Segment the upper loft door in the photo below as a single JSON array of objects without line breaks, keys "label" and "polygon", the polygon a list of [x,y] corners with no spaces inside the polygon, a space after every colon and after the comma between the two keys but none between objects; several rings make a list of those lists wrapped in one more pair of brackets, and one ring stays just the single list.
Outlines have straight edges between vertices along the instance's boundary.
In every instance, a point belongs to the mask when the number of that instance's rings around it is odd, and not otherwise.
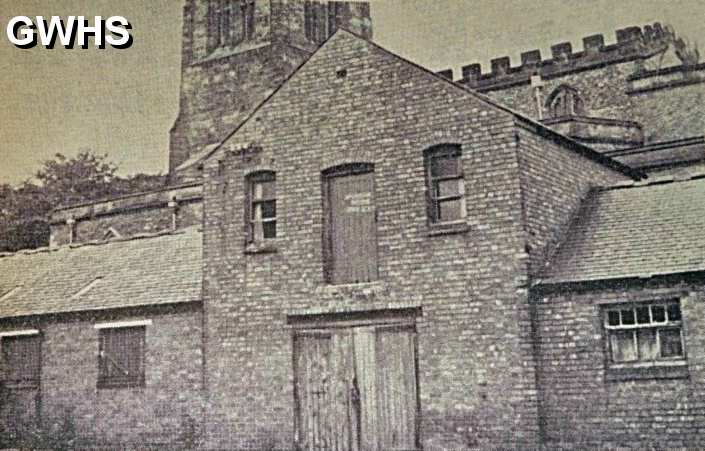
[{"label": "upper loft door", "polygon": [[371,165],[350,165],[326,176],[327,188],[327,203],[328,213],[326,230],[328,249],[328,281],[334,284],[369,282],[378,279],[377,249],[376,210],[374,192],[374,173]]}]

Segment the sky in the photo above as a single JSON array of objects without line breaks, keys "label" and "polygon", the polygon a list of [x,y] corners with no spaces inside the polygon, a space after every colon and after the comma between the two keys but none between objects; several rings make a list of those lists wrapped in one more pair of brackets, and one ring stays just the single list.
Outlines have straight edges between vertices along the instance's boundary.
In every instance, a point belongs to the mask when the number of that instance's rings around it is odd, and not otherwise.
[{"label": "sky", "polygon": [[[182,0],[0,0],[0,124],[0,183],[16,184],[31,177],[44,161],[59,153],[70,156],[84,149],[106,155],[119,166],[121,174],[167,172],[168,132],[178,114]],[[453,68],[458,76],[461,66],[479,61],[487,71],[490,59],[510,55],[513,65],[518,64],[520,52],[539,48],[545,58],[550,57],[550,45],[563,41],[572,41],[574,50],[581,50],[582,37],[603,32],[607,44],[615,42],[614,30],[628,26],[649,24],[658,21],[672,25],[681,35],[699,44],[705,57],[705,0],[373,0],[371,7],[374,41],[392,51],[433,70]],[[44,15],[124,16],[133,24],[134,45],[127,50],[105,49],[17,49],[4,36],[7,20],[16,15]]]}]

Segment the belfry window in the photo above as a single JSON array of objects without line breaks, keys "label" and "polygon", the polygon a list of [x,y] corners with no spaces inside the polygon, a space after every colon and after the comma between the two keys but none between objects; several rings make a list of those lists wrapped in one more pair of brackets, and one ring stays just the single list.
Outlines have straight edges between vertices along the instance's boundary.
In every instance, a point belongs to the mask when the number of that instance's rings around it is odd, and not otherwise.
[{"label": "belfry window", "polygon": [[338,2],[333,2],[305,1],[304,6],[305,34],[307,39],[319,44],[323,42],[337,30],[338,26],[338,18],[341,11],[341,4]]},{"label": "belfry window", "polygon": [[460,145],[439,145],[426,150],[425,155],[425,161],[427,185],[428,209],[429,222],[433,224],[450,222],[462,220],[466,217],[465,190],[462,167]]},{"label": "belfry window", "polygon": [[552,92],[547,99],[546,106],[549,118],[554,118],[583,115],[584,111],[583,102],[577,90],[567,85],[561,85]]},{"label": "belfry window", "polygon": [[277,234],[276,189],[276,176],[274,172],[269,171],[254,173],[248,177],[248,191],[247,214],[249,225],[248,242],[259,241],[265,239],[276,238]]},{"label": "belfry window", "polygon": [[210,0],[208,4],[208,50],[211,51],[221,47],[234,47],[245,41],[253,38],[255,29],[255,0]]}]

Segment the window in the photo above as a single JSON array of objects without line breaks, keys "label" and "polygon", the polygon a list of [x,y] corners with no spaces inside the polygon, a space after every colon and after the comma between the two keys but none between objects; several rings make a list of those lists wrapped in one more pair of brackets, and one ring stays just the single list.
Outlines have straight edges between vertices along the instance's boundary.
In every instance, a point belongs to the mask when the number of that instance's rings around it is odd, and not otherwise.
[{"label": "window", "polygon": [[454,145],[442,145],[426,150],[425,160],[428,189],[428,205],[429,221],[433,224],[450,222],[463,220],[466,216],[465,193],[460,146]]},{"label": "window", "polygon": [[665,362],[684,359],[684,345],[680,305],[678,301],[631,305],[623,305],[606,309],[604,320],[605,328],[607,332],[610,361],[612,364]]},{"label": "window", "polygon": [[4,383],[7,388],[34,388],[39,386],[40,381],[41,359],[41,340],[40,335],[36,334],[30,335],[4,336],[0,342],[2,350],[4,373]]},{"label": "window", "polygon": [[255,24],[255,4],[254,0],[211,0],[208,4],[208,50],[212,51],[220,47],[232,47],[237,45],[246,40],[251,40],[254,36]]},{"label": "window", "polygon": [[124,387],[135,387],[144,386],[145,331],[144,325],[136,327],[123,327],[103,328],[99,329],[99,372],[98,385],[105,388]]},{"label": "window", "polygon": [[318,43],[322,43],[338,29],[338,17],[341,11],[341,4],[338,2],[332,2],[324,3],[316,1],[306,1],[304,4],[305,35],[308,40]]},{"label": "window", "polygon": [[548,116],[551,118],[555,118],[579,115],[583,115],[583,102],[577,90],[567,85],[561,85],[552,92],[547,99],[546,104],[548,111]]},{"label": "window", "polygon": [[264,239],[276,238],[276,182],[275,173],[267,171],[254,174],[248,177],[248,203],[249,241],[260,241]]}]

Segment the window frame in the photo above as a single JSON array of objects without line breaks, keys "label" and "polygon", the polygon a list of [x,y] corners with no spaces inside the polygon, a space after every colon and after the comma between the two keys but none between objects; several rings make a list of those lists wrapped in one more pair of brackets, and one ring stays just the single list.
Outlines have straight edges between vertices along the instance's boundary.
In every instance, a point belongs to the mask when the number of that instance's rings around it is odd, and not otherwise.
[{"label": "window frame", "polygon": [[256,24],[256,9],[255,0],[209,0],[207,12],[207,50],[209,54],[220,48],[236,47],[246,41],[254,39]]},{"label": "window frame", "polygon": [[314,0],[306,0],[304,3],[304,33],[307,40],[320,44],[330,37],[339,28],[338,19],[342,6],[340,2],[336,1],[322,2]]},{"label": "window frame", "polygon": [[[246,203],[245,214],[247,243],[267,242],[271,240],[275,240],[278,236],[277,191],[277,180],[275,171],[268,170],[264,170],[248,174],[246,178]],[[255,198],[255,188],[257,183],[273,183],[273,197]],[[274,209],[274,216],[270,218],[261,218],[258,221],[255,216],[257,209],[257,205],[263,205],[269,203],[273,203]],[[274,236],[269,237],[265,236],[264,223],[274,223]],[[258,223],[261,223],[262,236],[258,237],[256,233]]]},{"label": "window frame", "polygon": [[12,389],[35,389],[40,387],[42,370],[42,337],[39,331],[33,331],[25,333],[21,332],[15,333],[4,333],[0,334],[0,349],[2,350],[1,357],[4,365],[11,366],[11,363],[7,361],[6,345],[7,341],[30,342],[34,342],[32,346],[36,346],[36,352],[35,357],[37,361],[34,370],[36,373],[17,379],[8,380],[7,370],[3,373],[2,384],[5,388]]},{"label": "window frame", "polygon": [[[687,377],[687,352],[682,307],[680,299],[654,299],[635,302],[610,303],[602,306],[601,315],[601,322],[604,333],[605,364],[607,372],[606,376],[608,380],[619,380]],[[618,332],[632,332],[634,359],[626,360],[615,360],[613,338]],[[661,331],[676,329],[680,332],[680,354],[671,356],[663,356],[663,348],[661,344]],[[647,358],[641,357],[639,331],[654,330],[654,338],[652,343],[659,357]],[[648,309],[649,321],[640,323],[638,309]],[[678,307],[679,319],[671,321],[669,309],[673,304]],[[633,324],[624,324],[622,312],[632,311]],[[654,320],[654,307],[661,307],[663,311],[663,321]],[[619,318],[619,324],[610,324],[610,315],[613,311]]]},{"label": "window frame", "polygon": [[[426,149],[424,152],[424,164],[426,183],[427,220],[430,226],[435,227],[443,227],[444,225],[465,224],[467,219],[467,211],[465,181],[462,154],[462,147],[458,144],[439,144]],[[433,172],[434,160],[441,159],[447,159],[450,157],[456,160],[457,171],[454,175],[446,176],[434,176]],[[460,218],[451,220],[441,220],[441,205],[445,202],[460,201]],[[459,181],[458,194],[443,196],[440,195],[440,182]]]},{"label": "window frame", "polygon": [[[98,374],[97,387],[101,389],[126,388],[137,388],[145,386],[146,346],[146,324],[135,324],[131,325],[121,325],[109,326],[97,328],[99,333],[98,340]],[[133,376],[117,377],[106,374],[106,360],[111,360],[116,367],[121,365],[113,359],[106,358],[105,351],[105,339],[108,334],[123,333],[126,332],[139,333],[139,351],[140,355],[138,356],[139,366],[138,374]],[[124,351],[127,349],[123,347],[120,351]]]}]

